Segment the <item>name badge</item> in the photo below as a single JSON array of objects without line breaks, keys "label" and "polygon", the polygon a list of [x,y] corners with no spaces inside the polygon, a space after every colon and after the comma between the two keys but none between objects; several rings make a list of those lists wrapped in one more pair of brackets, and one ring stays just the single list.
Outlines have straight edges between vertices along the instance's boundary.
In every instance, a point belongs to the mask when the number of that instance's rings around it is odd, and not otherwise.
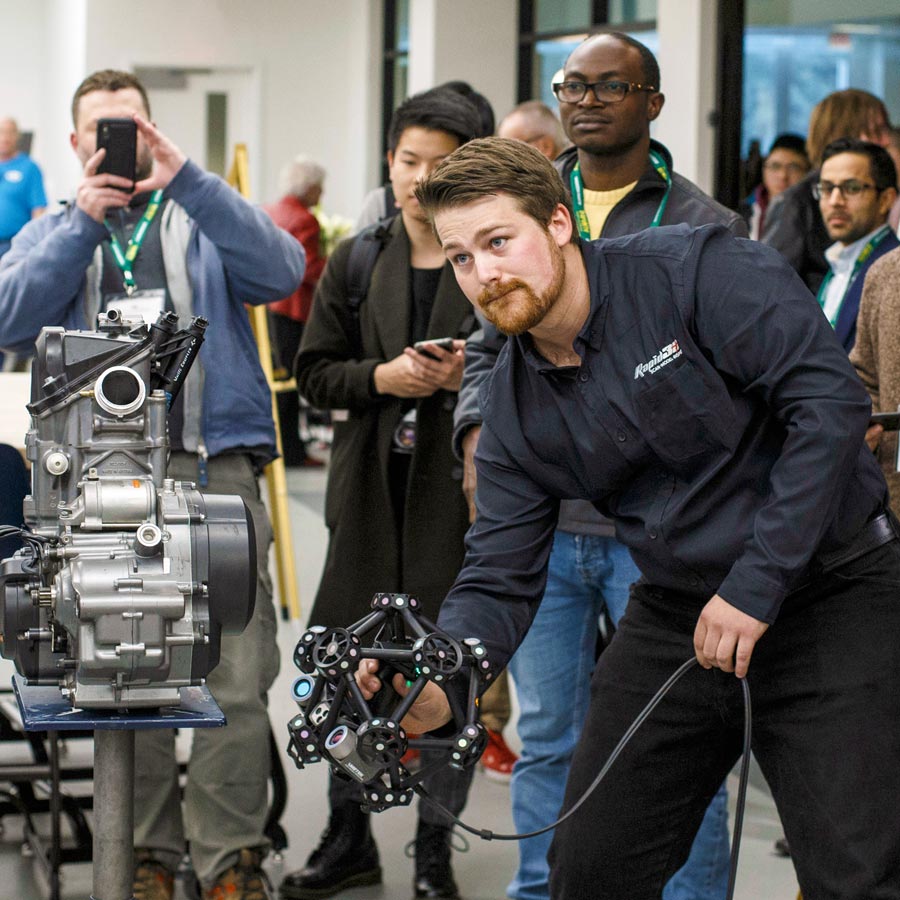
[{"label": "name badge", "polygon": [[147,324],[151,324],[155,322],[161,312],[165,310],[166,304],[166,295],[164,289],[156,289],[152,290],[138,290],[130,295],[124,294],[110,295],[106,301],[106,309],[114,307],[118,309],[124,317],[129,319],[140,318]]}]

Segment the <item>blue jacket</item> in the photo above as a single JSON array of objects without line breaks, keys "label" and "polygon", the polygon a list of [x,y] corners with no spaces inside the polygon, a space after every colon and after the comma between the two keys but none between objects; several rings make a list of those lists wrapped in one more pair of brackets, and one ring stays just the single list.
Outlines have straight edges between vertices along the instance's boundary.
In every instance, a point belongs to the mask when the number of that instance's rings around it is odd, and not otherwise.
[{"label": "blue jacket", "polygon": [[[205,316],[210,323],[200,355],[186,387],[185,415],[198,417],[199,436],[185,437],[185,449],[196,450],[201,442],[211,457],[237,447],[265,448],[274,458],[275,442],[270,395],[244,305],[266,303],[291,294],[303,279],[305,260],[302,246],[220,179],[188,161],[168,185],[163,199],[170,200],[162,214],[161,238],[168,285],[183,325],[187,315]],[[50,325],[76,329],[93,329],[99,309],[100,245],[108,236],[107,230],[72,203],[60,212],[32,221],[16,237],[9,252],[0,261],[0,347],[28,353],[41,328]]]},{"label": "blue jacket", "polygon": [[581,245],[592,305],[574,346],[583,362],[577,367],[553,367],[536,352],[529,334],[508,339],[480,396],[485,422],[477,451],[478,517],[467,535],[465,564],[442,607],[439,622],[451,635],[482,635],[493,663],[502,667],[524,635],[541,599],[560,498],[588,499],[615,521],[618,539],[628,547],[648,583],[668,590],[698,608],[717,592],[732,605],[762,621],[773,623],[785,599],[807,574],[815,553],[843,548],[888,498],[880,468],[863,441],[871,410],[869,399],[825,317],[799,278],[776,252],[752,241],[733,238],[720,226],[650,228],[632,236]]}]

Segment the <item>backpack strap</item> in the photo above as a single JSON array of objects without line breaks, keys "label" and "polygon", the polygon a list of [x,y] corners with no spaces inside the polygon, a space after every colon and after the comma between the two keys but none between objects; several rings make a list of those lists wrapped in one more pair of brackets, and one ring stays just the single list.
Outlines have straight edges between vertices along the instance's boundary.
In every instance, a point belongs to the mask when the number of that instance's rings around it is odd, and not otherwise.
[{"label": "backpack strap", "polygon": [[360,322],[360,307],[367,294],[373,271],[379,255],[390,238],[390,229],[395,216],[388,216],[365,228],[354,237],[348,259],[346,274],[347,294],[347,304],[351,317],[351,339],[355,358],[362,358],[362,340]]}]

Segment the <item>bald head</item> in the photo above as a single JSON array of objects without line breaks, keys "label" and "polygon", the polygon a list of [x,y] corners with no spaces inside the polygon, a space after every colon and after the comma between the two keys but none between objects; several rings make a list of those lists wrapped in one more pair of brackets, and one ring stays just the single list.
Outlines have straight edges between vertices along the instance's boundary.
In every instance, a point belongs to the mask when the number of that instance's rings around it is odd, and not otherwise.
[{"label": "bald head", "polygon": [[518,105],[501,121],[498,130],[498,136],[528,143],[550,160],[555,159],[567,144],[560,122],[551,109],[539,100],[531,100]]},{"label": "bald head", "polygon": [[11,118],[7,117],[5,118],[0,118],[0,161],[9,159],[16,154],[19,135],[19,131],[16,121]]}]

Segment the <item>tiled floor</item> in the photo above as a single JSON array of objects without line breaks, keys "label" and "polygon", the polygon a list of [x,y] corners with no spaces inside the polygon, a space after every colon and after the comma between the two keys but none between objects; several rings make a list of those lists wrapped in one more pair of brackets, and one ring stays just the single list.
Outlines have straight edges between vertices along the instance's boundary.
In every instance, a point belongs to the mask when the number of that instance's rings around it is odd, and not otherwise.
[{"label": "tiled floor", "polygon": [[[750,785],[735,898],[739,900],[795,900],[798,889],[790,861],[774,855],[773,842],[782,834],[771,798],[757,786]],[[326,475],[323,470],[291,470],[288,477],[293,535],[303,611],[307,613],[316,587],[325,552],[326,534],[321,515]],[[288,805],[282,820],[290,843],[282,858],[266,864],[276,886],[283,874],[301,865],[317,840],[327,818],[324,764],[298,772],[285,754],[289,785]],[[349,891],[340,896],[348,900],[406,900],[411,897],[412,862],[403,851],[415,828],[413,809],[390,810],[375,817],[374,827],[381,853],[384,878],[383,886]],[[503,842],[484,843],[471,838],[468,852],[454,854],[454,869],[465,900],[502,900],[516,860],[516,844]],[[4,831],[0,836],[0,900],[38,900],[47,896],[46,885],[36,873],[36,865],[21,854],[21,825],[13,815],[3,820]],[[463,818],[469,823],[500,832],[512,830],[507,787],[490,780],[479,772]],[[270,697],[272,724],[280,745],[286,744],[286,723],[296,708],[289,696],[289,686],[295,674],[290,654],[303,629],[299,623],[282,623],[279,636],[283,667]],[[91,893],[91,872],[88,864],[75,864],[63,868],[63,898],[85,900]],[[1,676],[6,680],[8,664],[4,663]],[[73,748],[71,755],[90,751]],[[513,744],[514,728],[507,729]],[[0,753],[10,753],[0,743]]]}]

